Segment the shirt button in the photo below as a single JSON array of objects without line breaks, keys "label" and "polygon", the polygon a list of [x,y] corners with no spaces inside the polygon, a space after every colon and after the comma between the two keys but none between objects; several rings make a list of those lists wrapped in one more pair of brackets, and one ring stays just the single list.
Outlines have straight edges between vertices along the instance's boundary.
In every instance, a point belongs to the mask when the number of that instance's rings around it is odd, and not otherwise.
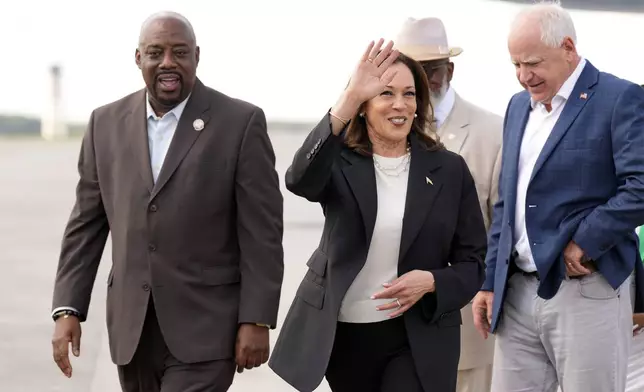
[{"label": "shirt button", "polygon": [[142,287],[144,291],[149,291],[150,289],[150,287],[146,282]]},{"label": "shirt button", "polygon": [[149,244],[148,247],[149,250],[154,252],[155,250],[156,252],[156,246],[153,244]]},{"label": "shirt button", "polygon": [[157,210],[157,206],[154,204],[152,204],[149,209],[152,212],[156,212]]}]

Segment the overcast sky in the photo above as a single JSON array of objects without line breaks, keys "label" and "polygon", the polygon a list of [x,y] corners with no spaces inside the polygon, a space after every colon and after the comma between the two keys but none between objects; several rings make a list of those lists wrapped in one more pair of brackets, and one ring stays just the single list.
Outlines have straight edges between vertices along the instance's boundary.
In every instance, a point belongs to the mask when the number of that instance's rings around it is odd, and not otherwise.
[{"label": "overcast sky", "polygon": [[[464,53],[454,59],[456,65],[454,85],[460,95],[502,115],[508,98],[519,89],[507,52],[506,37],[509,21],[518,9],[516,5],[485,0],[328,0],[317,2],[278,0],[207,2],[200,0],[113,0],[109,1],[73,0],[63,2],[22,0],[13,3],[0,14],[0,35],[5,43],[0,72],[3,77],[3,92],[0,96],[0,113],[39,114],[45,105],[47,70],[50,63],[59,62],[63,67],[65,111],[70,120],[85,121],[92,109],[143,87],[140,73],[134,63],[134,54],[141,22],[151,13],[166,9],[181,12],[193,22],[202,55],[197,75],[207,84],[225,93],[254,103],[264,108],[268,117],[274,119],[318,119],[335,100],[363,49],[370,39],[393,38],[399,26],[407,16],[438,16],[444,20],[451,45],[464,47]],[[644,30],[644,16],[572,11],[578,32],[580,53],[601,69],[644,84],[644,57],[641,41]]]}]

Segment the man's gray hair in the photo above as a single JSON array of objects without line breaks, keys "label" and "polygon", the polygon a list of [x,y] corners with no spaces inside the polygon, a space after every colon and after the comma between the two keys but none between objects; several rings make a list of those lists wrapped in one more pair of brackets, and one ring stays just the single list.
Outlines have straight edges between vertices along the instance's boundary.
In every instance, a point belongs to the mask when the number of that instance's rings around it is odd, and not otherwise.
[{"label": "man's gray hair", "polygon": [[527,19],[536,20],[541,30],[541,41],[546,45],[553,48],[557,48],[561,46],[566,37],[570,37],[575,45],[577,42],[575,27],[573,21],[569,13],[563,8],[558,0],[550,0],[548,1],[541,1],[527,7],[517,15],[512,26],[512,32]]}]

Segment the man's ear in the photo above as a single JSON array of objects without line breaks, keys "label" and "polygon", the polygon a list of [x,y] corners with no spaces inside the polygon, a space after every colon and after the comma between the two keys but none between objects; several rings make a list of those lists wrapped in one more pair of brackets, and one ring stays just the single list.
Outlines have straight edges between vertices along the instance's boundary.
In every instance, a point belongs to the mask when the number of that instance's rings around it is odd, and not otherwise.
[{"label": "man's ear", "polygon": [[200,58],[200,47],[198,46],[196,46],[195,51],[196,64],[198,65]]},{"label": "man's ear", "polygon": [[141,54],[139,49],[137,48],[135,51],[135,62],[138,68],[141,69]]},{"label": "man's ear", "polygon": [[572,61],[572,59],[576,57],[576,53],[577,53],[575,44],[571,37],[565,37],[563,41],[561,46],[564,50],[569,60]]},{"label": "man's ear", "polygon": [[451,83],[453,77],[454,69],[454,64],[453,62],[449,62],[447,65],[447,79],[448,83]]}]

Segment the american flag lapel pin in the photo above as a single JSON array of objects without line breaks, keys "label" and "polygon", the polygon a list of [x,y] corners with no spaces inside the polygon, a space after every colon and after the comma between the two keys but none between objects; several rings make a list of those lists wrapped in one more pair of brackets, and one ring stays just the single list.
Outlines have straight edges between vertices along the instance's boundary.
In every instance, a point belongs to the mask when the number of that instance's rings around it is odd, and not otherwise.
[{"label": "american flag lapel pin", "polygon": [[587,93],[583,92],[580,94],[580,98],[584,100],[587,99],[588,95],[587,97]]}]

